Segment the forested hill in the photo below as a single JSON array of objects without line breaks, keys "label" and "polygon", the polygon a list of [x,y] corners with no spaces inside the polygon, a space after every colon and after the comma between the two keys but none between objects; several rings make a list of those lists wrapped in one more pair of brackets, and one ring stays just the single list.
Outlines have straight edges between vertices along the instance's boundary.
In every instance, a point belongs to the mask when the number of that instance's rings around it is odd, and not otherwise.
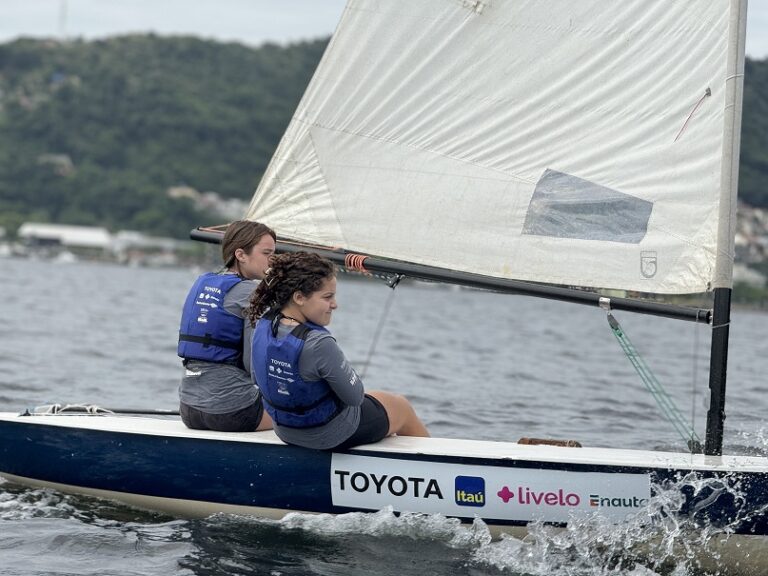
[{"label": "forested hill", "polygon": [[221,43],[188,37],[163,37],[143,35],[88,42],[19,41],[0,45],[0,225],[12,231],[24,220],[107,226],[113,229],[133,229],[185,238],[193,226],[222,220],[207,214],[196,213],[190,200],[168,198],[166,189],[184,184],[200,191],[215,191],[224,197],[250,198],[327,44],[327,39],[287,46],[265,45],[256,49],[233,43]]},{"label": "forested hill", "polygon": [[[190,199],[172,199],[165,193],[169,187],[184,185],[203,191],[217,191],[222,197],[250,198],[326,46],[326,39],[287,46],[265,45],[257,49],[181,36],[173,38],[144,35],[89,42],[22,40],[0,45],[0,224],[12,233],[21,222],[29,220],[104,226],[114,229],[132,229],[184,238],[193,226],[222,220],[212,215],[197,213]],[[747,62],[740,199],[756,207],[768,206],[768,60]]]},{"label": "forested hill", "polygon": [[768,59],[756,60],[748,59],[746,63],[742,131],[739,194],[740,200],[754,207],[768,208]]}]

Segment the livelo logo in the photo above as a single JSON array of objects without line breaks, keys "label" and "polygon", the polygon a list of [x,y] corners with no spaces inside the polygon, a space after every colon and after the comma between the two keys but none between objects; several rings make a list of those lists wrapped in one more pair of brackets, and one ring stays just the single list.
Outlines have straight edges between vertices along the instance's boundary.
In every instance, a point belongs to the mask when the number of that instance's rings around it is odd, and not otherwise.
[{"label": "livelo logo", "polygon": [[638,508],[645,507],[648,503],[648,498],[639,498],[635,496],[631,498],[613,497],[602,497],[597,494],[590,494],[589,501],[589,505],[592,507],[611,507]]},{"label": "livelo logo", "polygon": [[485,505],[485,483],[484,479],[480,477],[462,476],[455,476],[455,503],[461,506],[468,506],[481,507]]},{"label": "livelo logo", "polygon": [[519,486],[515,489],[511,489],[506,485],[496,494],[506,503],[516,499],[520,504],[527,505],[565,506],[574,507],[580,505],[581,499],[577,494],[571,492],[566,494],[562,488],[557,491],[537,491],[525,486]]},{"label": "livelo logo", "polygon": [[405,477],[397,475],[393,475],[359,472],[353,472],[346,470],[334,470],[334,474],[339,477],[340,491],[353,490],[359,493],[363,493],[373,490],[378,494],[387,493],[397,497],[408,496],[426,498],[435,497],[441,500],[445,498],[436,479],[419,477]]}]

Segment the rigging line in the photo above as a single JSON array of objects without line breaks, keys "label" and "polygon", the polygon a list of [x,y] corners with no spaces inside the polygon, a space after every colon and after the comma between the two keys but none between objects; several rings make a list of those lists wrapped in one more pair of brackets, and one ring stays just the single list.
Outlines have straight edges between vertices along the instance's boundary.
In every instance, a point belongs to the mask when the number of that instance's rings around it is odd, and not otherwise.
[{"label": "rigging line", "polygon": [[676,415],[676,408],[665,392],[660,386],[650,383],[654,379],[652,374],[637,353],[624,342],[622,341],[621,346],[647,386],[647,388],[660,408],[665,417],[667,418],[681,437],[686,441],[689,431]]},{"label": "rigging line", "polygon": [[685,130],[689,122],[706,98],[712,95],[711,89],[708,86],[704,94],[697,103],[685,121],[679,132],[674,140],[676,143]]},{"label": "rigging line", "polygon": [[399,274],[389,281],[388,285],[391,289],[391,291],[387,298],[371,342],[365,362],[361,368],[360,377],[363,380],[366,372],[378,343],[385,322],[394,300],[395,290],[397,286],[404,276]]},{"label": "rigging line", "polygon": [[700,440],[692,426],[688,424],[672,398],[664,388],[644,361],[642,357],[634,347],[618,322],[611,313],[607,311],[607,318],[611,329],[618,341],[620,346],[656,402],[662,413],[672,425],[677,432],[692,451],[700,451]]}]

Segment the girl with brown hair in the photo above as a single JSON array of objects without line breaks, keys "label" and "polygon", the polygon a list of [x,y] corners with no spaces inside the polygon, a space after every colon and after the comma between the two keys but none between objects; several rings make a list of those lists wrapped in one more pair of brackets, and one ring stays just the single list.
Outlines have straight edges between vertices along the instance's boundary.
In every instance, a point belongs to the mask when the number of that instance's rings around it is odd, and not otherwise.
[{"label": "girl with brown hair", "polygon": [[257,222],[243,220],[231,223],[227,228],[222,243],[222,258],[225,266],[221,271],[204,274],[198,278],[190,290],[183,309],[179,334],[178,355],[182,357],[185,370],[179,389],[181,419],[188,428],[227,431],[253,431],[271,428],[271,419],[264,413],[259,393],[250,376],[250,324],[244,317],[251,294],[264,276],[275,249],[276,235],[270,228]]},{"label": "girl with brown hair", "polygon": [[252,372],[261,392],[266,411],[272,418],[276,434],[286,443],[319,449],[341,449],[377,441],[392,434],[427,437],[429,433],[408,400],[402,396],[380,391],[365,392],[362,382],[327,329],[337,305],[335,268],[331,262],[314,254],[300,252],[275,256],[265,278],[253,294],[248,315],[255,327],[252,342]]}]

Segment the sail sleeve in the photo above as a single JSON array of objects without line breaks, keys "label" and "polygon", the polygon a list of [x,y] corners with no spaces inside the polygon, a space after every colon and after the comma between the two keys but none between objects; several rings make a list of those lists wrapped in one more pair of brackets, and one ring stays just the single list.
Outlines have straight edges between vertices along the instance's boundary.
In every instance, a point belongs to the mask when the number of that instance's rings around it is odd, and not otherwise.
[{"label": "sail sleeve", "polygon": [[545,3],[528,0],[350,0],[325,54],[251,202],[247,217],[270,224],[280,236],[404,261],[497,277],[562,285],[673,294],[700,292],[731,283],[731,274],[742,77],[744,0],[552,0]]}]

